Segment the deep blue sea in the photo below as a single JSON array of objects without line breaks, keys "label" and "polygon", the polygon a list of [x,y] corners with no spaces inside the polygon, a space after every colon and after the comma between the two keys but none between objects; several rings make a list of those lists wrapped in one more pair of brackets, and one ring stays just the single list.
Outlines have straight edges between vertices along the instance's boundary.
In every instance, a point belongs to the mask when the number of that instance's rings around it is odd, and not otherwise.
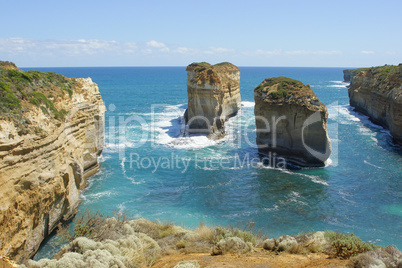
[{"label": "deep blue sea", "polygon": [[[254,222],[257,229],[261,228],[270,236],[328,229],[354,233],[363,239],[383,246],[393,244],[402,250],[402,148],[394,145],[388,131],[370,122],[367,117],[354,112],[350,106],[341,68],[241,67],[241,95],[243,107],[238,115],[227,122],[227,137],[217,142],[213,142],[202,136],[190,137],[179,137],[182,130],[182,116],[187,105],[186,72],[184,67],[91,67],[85,68],[28,68],[60,73],[68,77],[91,77],[98,85],[108,111],[106,115],[106,146],[100,159],[101,167],[98,174],[88,179],[88,187],[83,191],[80,212],[87,209],[112,215],[115,211],[124,212],[132,218],[142,217],[153,220],[167,221],[195,229],[201,221],[209,225],[244,225],[249,222]],[[322,168],[295,170],[285,170],[269,168],[256,161],[254,106],[253,89],[267,77],[287,76],[311,85],[317,96],[328,107],[329,115],[328,126],[333,148],[328,167]],[[46,241],[39,251],[37,258],[50,257],[58,250],[56,240],[54,236]]]}]

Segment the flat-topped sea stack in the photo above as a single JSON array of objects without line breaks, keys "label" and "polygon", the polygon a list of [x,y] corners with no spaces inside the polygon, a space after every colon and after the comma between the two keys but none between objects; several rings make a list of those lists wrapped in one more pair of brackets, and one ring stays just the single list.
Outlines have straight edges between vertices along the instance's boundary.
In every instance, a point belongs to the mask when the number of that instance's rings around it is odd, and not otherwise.
[{"label": "flat-topped sea stack", "polygon": [[402,63],[397,66],[388,66],[374,67],[360,72],[355,76],[349,89],[348,90],[350,101],[350,105],[354,107],[358,111],[369,116],[372,121],[388,129],[393,137],[396,143],[402,145]]},{"label": "flat-topped sea stack", "polygon": [[51,233],[59,223],[67,220],[75,215],[80,201],[80,192],[86,185],[86,178],[95,173],[99,169],[98,158],[104,146],[104,114],[106,110],[97,85],[88,78],[71,79],[52,72],[44,73],[36,71],[22,71],[8,63],[0,62],[0,256],[7,256],[21,264],[35,253],[43,239]]},{"label": "flat-topped sea stack", "polygon": [[257,136],[256,141],[260,154],[279,157],[283,157],[287,163],[303,167],[317,167],[324,166],[331,152],[331,145],[327,130],[327,120],[328,114],[326,106],[322,104],[311,89],[309,85],[305,85],[299,81],[284,77],[271,78],[266,79],[258,86],[254,89],[256,126],[257,130]]},{"label": "flat-topped sea stack", "polygon": [[210,138],[214,139],[222,137],[225,133],[224,126],[225,121],[232,116],[236,115],[241,106],[240,87],[240,71],[235,65],[226,62],[214,65],[203,62],[201,63],[193,63],[186,67],[187,74],[188,109],[185,114],[186,123],[188,126],[188,134],[195,134],[200,133],[209,135]]}]

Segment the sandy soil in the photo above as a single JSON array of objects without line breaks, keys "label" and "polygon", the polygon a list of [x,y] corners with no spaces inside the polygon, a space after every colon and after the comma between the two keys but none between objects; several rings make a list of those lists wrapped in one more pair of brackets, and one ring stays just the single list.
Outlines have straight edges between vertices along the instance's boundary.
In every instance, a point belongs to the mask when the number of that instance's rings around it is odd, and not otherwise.
[{"label": "sandy soil", "polygon": [[159,259],[152,267],[157,268],[168,268],[173,267],[178,263],[182,261],[189,261],[193,260],[197,261],[200,267],[259,267],[263,268],[268,267],[276,268],[291,267],[299,268],[304,267],[345,267],[348,261],[336,259],[330,259],[326,254],[319,253],[304,255],[300,255],[285,253],[281,253],[277,254],[273,252],[269,252],[262,249],[255,249],[255,252],[246,254],[237,255],[231,254],[216,256],[212,256],[208,253],[188,254],[182,254],[165,256]]}]

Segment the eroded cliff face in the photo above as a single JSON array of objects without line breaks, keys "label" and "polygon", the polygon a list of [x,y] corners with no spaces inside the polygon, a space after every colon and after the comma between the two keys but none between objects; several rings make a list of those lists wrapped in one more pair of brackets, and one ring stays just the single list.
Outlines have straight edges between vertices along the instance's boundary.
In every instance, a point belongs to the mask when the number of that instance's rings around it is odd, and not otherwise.
[{"label": "eroded cliff face", "polygon": [[402,63],[398,66],[391,66],[373,67],[366,71],[362,71],[356,76],[354,78],[350,88],[348,90],[350,101],[350,105],[354,107],[358,111],[369,116],[372,121],[390,130],[395,142],[402,145]]},{"label": "eroded cliff face", "polygon": [[75,214],[80,202],[80,192],[86,185],[86,178],[98,170],[98,157],[102,151],[104,143],[104,114],[106,110],[97,86],[91,79],[70,79],[51,73],[13,71],[13,72],[2,71],[7,78],[0,83],[1,94],[5,94],[11,99],[2,103],[3,110],[1,115],[0,142],[0,255],[7,256],[20,263],[24,261],[35,253],[43,239],[62,221],[69,219]]},{"label": "eroded cliff face", "polygon": [[306,86],[299,81],[284,77],[277,77],[275,78],[266,79],[254,90],[255,102],[255,111],[257,134],[256,142],[260,153],[267,154],[278,157],[283,157],[287,163],[293,164],[304,167],[315,167],[324,166],[331,152],[331,145],[327,130],[327,121],[328,113],[325,105],[321,103],[309,86]]},{"label": "eroded cliff face", "polygon": [[223,136],[225,132],[224,128],[224,124],[227,119],[235,115],[240,108],[241,103],[240,90],[240,71],[237,67],[230,63],[223,63],[212,65],[205,63],[191,63],[187,68],[187,80],[188,102],[188,108],[185,115],[189,133],[199,133],[208,134],[210,138],[218,138]]},{"label": "eroded cliff face", "polygon": [[360,68],[356,69],[347,69],[343,70],[344,77],[344,81],[347,82],[352,82],[354,77],[359,73],[359,72],[368,70],[370,68]]}]

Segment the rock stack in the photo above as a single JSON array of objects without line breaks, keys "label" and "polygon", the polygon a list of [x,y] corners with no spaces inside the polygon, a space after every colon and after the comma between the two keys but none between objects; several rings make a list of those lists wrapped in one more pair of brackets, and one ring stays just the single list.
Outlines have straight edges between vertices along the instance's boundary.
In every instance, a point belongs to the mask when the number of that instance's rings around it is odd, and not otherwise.
[{"label": "rock stack", "polygon": [[235,115],[240,108],[241,103],[240,92],[240,71],[235,65],[226,62],[214,65],[203,62],[201,63],[193,63],[186,67],[187,73],[188,109],[186,110],[185,119],[188,126],[187,134],[207,134],[212,139],[216,139],[222,137],[225,133],[224,124],[227,119]]},{"label": "rock stack", "polygon": [[278,157],[283,157],[287,163],[304,167],[317,167],[324,166],[331,152],[331,145],[327,130],[327,120],[328,114],[326,106],[322,104],[311,89],[309,85],[305,85],[299,81],[284,77],[271,78],[266,79],[258,86],[254,89],[255,103],[255,111],[257,134],[256,142],[260,153]]}]

